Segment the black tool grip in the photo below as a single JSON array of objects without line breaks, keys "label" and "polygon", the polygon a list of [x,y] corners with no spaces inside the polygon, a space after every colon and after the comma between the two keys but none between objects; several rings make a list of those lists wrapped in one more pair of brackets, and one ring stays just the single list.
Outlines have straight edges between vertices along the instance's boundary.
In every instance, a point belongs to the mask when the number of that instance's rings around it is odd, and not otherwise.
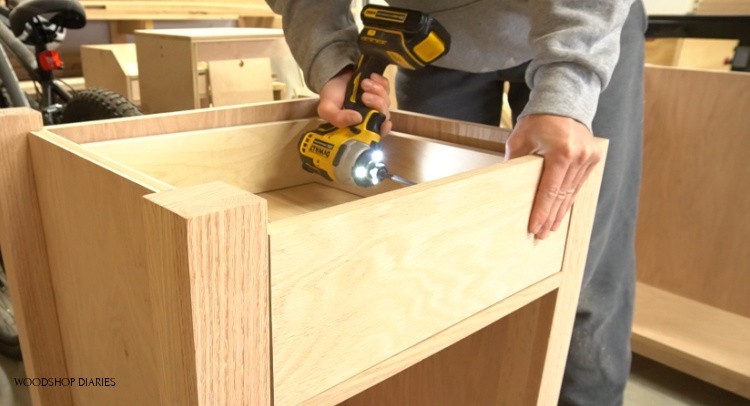
[{"label": "black tool grip", "polygon": [[362,99],[362,95],[364,92],[361,86],[361,82],[365,79],[369,78],[372,73],[377,73],[382,75],[385,69],[390,62],[382,59],[366,55],[362,55],[359,60],[352,77],[347,86],[346,95],[344,102],[344,108],[358,111],[364,118],[371,109],[363,104]]}]

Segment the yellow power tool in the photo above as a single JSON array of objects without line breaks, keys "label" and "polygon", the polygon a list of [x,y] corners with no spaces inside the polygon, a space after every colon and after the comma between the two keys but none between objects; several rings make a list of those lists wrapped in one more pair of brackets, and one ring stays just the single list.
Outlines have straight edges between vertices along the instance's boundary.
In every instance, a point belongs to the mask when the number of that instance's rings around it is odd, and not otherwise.
[{"label": "yellow power tool", "polygon": [[419,69],[433,62],[449,51],[450,37],[446,30],[431,16],[418,11],[389,7],[369,5],[363,8],[361,15],[364,27],[358,36],[358,44],[361,54],[352,78],[348,84],[344,108],[359,111],[363,118],[361,123],[345,128],[338,128],[326,122],[314,130],[304,133],[299,140],[298,148],[304,170],[318,174],[331,181],[352,184],[362,187],[370,187],[388,179],[409,185],[413,183],[388,172],[385,165],[385,158],[380,145],[380,128],[386,117],[381,113],[364,105],[361,99],[363,92],[359,84],[373,73],[382,74],[387,66],[392,63],[407,69]]}]

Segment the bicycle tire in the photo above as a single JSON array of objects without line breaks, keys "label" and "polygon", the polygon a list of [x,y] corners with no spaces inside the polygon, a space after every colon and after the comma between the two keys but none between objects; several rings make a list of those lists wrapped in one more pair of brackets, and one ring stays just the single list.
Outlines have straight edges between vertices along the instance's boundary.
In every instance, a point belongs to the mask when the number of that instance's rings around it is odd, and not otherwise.
[{"label": "bicycle tire", "polygon": [[6,280],[6,276],[2,262],[2,258],[0,256],[0,354],[10,359],[21,361],[22,357],[16,324]]},{"label": "bicycle tire", "polygon": [[61,123],[71,123],[105,119],[128,117],[142,115],[139,109],[133,103],[123,96],[110,90],[102,88],[91,88],[78,91],[74,94],[72,99],[66,104],[61,117]]}]

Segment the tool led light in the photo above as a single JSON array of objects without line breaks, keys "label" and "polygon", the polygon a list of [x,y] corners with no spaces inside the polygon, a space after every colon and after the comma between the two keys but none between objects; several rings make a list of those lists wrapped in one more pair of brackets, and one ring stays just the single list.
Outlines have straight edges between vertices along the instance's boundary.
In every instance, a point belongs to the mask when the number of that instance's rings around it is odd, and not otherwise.
[{"label": "tool led light", "polygon": [[359,166],[361,167],[356,167],[354,170],[354,176],[360,179],[364,178],[367,174],[367,169],[364,167],[363,167]]},{"label": "tool led light", "polygon": [[376,149],[372,151],[371,158],[374,162],[378,163],[383,162],[384,158],[384,155],[382,150]]}]

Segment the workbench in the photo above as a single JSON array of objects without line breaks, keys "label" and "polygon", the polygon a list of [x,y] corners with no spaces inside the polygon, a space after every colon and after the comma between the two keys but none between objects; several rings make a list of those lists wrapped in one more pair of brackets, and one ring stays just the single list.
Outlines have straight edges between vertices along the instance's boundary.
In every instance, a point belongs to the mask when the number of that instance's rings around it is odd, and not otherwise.
[{"label": "workbench", "polygon": [[[189,111],[43,128],[38,113],[24,109],[0,109],[0,238],[16,309],[26,371],[30,377],[98,377],[115,379],[116,387],[30,387],[35,405],[170,404],[188,405],[405,404],[414,405],[555,404],[559,393],[603,168],[596,166],[560,230],[541,242],[528,235],[526,227],[544,160],[534,155],[503,161],[505,129],[397,111],[392,111],[393,132],[382,140],[390,171],[419,183],[409,187],[389,182],[367,189],[344,187],[302,170],[296,150],[299,133],[319,124],[313,99]],[[606,151],[606,140],[596,144]]]}]

